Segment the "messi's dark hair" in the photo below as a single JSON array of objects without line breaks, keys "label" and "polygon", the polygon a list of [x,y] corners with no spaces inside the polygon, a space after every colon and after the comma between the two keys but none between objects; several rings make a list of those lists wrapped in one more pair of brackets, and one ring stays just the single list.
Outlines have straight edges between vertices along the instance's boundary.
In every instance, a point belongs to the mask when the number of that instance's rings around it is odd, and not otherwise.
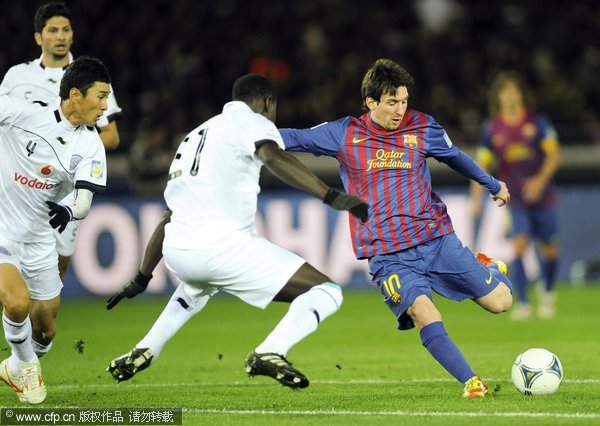
[{"label": "messi's dark hair", "polygon": [[370,97],[378,101],[380,100],[381,96],[387,93],[395,94],[398,88],[402,86],[408,87],[414,85],[414,80],[410,74],[402,67],[390,59],[378,59],[374,64],[367,72],[364,77],[361,86],[361,93],[363,101],[363,106],[365,106],[366,97]]}]

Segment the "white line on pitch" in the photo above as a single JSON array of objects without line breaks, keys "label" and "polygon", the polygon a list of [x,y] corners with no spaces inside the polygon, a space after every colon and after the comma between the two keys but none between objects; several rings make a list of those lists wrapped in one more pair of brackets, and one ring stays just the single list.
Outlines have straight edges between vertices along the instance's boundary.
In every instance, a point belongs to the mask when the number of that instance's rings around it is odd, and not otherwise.
[{"label": "white line on pitch", "polygon": [[588,413],[554,413],[550,412],[544,413],[516,412],[493,412],[489,413],[481,412],[440,412],[402,411],[359,411],[337,410],[293,410],[285,411],[263,410],[239,410],[217,409],[184,409],[184,413],[211,414],[261,415],[301,415],[320,416],[325,415],[348,416],[405,416],[422,417],[497,417],[520,418],[544,418],[548,417],[553,418],[582,419],[600,419],[600,414]]},{"label": "white line on pitch", "polygon": [[[101,383],[95,384],[91,383],[81,384],[61,384],[53,385],[47,382],[47,385],[57,389],[101,388],[119,386],[148,388],[159,387],[199,387],[238,386],[265,386],[272,385],[272,382],[253,381],[249,380],[244,382],[236,381],[231,382],[203,383],[132,383],[132,382],[120,384],[114,383]],[[441,378],[439,379],[418,379],[396,380],[371,380],[367,379],[363,380],[346,380],[348,381],[334,380],[312,381],[311,384],[332,385],[373,384],[387,384],[392,385],[397,384],[420,383],[452,383],[457,381],[449,378]],[[563,383],[575,383],[579,384],[586,383],[596,384],[600,383],[600,379],[564,379]],[[485,380],[491,383],[496,382],[509,382],[511,379],[504,379],[493,378]]]}]

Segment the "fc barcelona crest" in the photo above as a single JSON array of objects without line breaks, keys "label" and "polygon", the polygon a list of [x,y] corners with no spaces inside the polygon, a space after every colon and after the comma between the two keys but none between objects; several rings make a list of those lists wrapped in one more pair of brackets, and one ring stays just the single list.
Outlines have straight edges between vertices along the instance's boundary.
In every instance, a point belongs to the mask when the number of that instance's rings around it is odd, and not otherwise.
[{"label": "fc barcelona crest", "polygon": [[403,142],[404,146],[410,149],[416,149],[418,146],[418,142],[417,135],[411,134],[404,134],[403,137]]}]

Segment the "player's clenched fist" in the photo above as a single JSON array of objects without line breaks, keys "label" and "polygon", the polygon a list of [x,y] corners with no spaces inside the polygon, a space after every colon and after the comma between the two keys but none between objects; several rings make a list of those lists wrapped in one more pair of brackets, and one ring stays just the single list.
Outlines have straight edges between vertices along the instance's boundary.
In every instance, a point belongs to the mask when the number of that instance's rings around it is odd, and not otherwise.
[{"label": "player's clenched fist", "polygon": [[63,206],[51,201],[46,201],[46,203],[50,209],[49,214],[50,218],[49,222],[53,229],[58,229],[58,233],[62,233],[65,229],[69,221],[71,221],[73,217],[73,214],[71,210],[68,206]]},{"label": "player's clenched fist", "polygon": [[327,192],[323,200],[327,204],[338,210],[344,210],[348,211],[353,215],[361,220],[363,223],[367,221],[368,217],[368,211],[369,205],[361,199],[355,196],[340,192],[332,188],[330,188]]},{"label": "player's clenched fist", "polygon": [[124,298],[132,298],[141,293],[146,289],[150,280],[152,276],[148,277],[143,275],[139,270],[135,278],[125,285],[116,293],[107,300],[107,304],[106,308],[109,310],[115,306]]}]

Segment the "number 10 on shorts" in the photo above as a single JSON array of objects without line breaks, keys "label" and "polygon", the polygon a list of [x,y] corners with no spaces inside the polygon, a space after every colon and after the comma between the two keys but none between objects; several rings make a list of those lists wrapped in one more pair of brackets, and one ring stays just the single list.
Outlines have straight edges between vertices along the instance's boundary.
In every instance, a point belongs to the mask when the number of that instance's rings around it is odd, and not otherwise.
[{"label": "number 10 on shorts", "polygon": [[383,280],[383,285],[386,293],[392,300],[394,302],[400,304],[402,299],[399,291],[401,287],[401,283],[398,275],[394,273],[390,275],[387,279]]}]

